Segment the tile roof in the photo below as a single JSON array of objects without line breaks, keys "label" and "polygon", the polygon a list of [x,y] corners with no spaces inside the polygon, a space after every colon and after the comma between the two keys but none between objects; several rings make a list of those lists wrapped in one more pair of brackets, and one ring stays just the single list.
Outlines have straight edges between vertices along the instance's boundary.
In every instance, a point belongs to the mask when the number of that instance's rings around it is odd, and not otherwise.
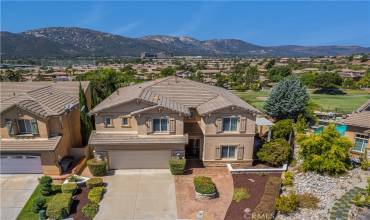
[{"label": "tile roof", "polygon": [[348,118],[342,120],[341,122],[347,125],[359,127],[366,128],[370,128],[370,111],[361,111],[363,112],[355,113],[351,114]]},{"label": "tile roof", "polygon": [[[79,88],[79,82],[65,82],[61,83],[41,82],[31,83],[33,82],[9,83],[0,83],[1,89],[0,112],[1,113],[12,107],[16,106],[20,108],[44,118],[55,115],[59,115],[65,113],[66,109],[74,107],[79,104],[78,98]],[[83,82],[85,90],[88,86],[88,82]]]},{"label": "tile roof", "polygon": [[189,115],[190,113],[190,108],[195,108],[202,115],[220,109],[233,106],[256,113],[260,113],[257,109],[247,103],[231,92],[226,89],[201,83],[186,79],[171,76],[168,77],[125,87],[119,89],[93,109],[90,113],[96,113],[115,106],[135,100],[143,101],[179,112]]},{"label": "tile roof", "polygon": [[99,132],[93,131],[90,137],[89,146],[115,145],[130,144],[134,145],[139,144],[157,144],[155,143],[162,144],[188,144],[188,139],[187,135],[143,135],[131,134],[116,132]]},{"label": "tile roof", "polygon": [[57,136],[46,139],[27,139],[29,138],[21,139],[0,139],[0,148],[1,152],[14,152],[23,151],[21,152],[30,151],[51,151],[55,150],[59,143],[61,139],[61,136]]}]

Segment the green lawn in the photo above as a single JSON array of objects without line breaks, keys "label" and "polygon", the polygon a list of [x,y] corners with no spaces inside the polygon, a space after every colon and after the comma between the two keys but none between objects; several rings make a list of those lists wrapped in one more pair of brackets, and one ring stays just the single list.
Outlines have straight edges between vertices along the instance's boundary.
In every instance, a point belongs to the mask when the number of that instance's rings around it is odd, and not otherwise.
[{"label": "green lawn", "polygon": [[[362,90],[343,90],[348,94],[342,95],[334,95],[318,94],[314,94],[310,91],[312,101],[320,106],[320,108],[316,110],[326,111],[330,111],[344,113],[349,113],[356,109],[366,102],[366,101],[370,99],[370,93]],[[269,94],[270,91],[257,91],[259,92],[251,91],[245,92],[234,92],[239,96],[246,101],[261,110],[263,106],[264,102]]]}]

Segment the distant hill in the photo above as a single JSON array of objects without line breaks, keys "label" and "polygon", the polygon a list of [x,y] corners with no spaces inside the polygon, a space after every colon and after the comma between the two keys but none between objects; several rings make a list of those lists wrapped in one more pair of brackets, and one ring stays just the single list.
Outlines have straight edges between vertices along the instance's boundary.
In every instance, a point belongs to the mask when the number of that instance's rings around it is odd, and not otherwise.
[{"label": "distant hill", "polygon": [[348,55],[362,53],[370,53],[370,48],[355,46],[294,46],[296,45],[268,47],[261,46],[234,39],[221,39],[201,41],[190,37],[178,37],[158,35],[139,38],[131,38],[87,29],[72,27],[51,27],[46,28],[31,30],[19,33],[0,32],[1,42],[1,54],[2,58],[24,58],[63,57],[68,58],[80,56],[90,57],[123,56],[139,56],[141,52],[167,52],[176,55],[228,56],[246,56],[250,57],[275,56],[284,56],[288,57],[297,56],[316,56],[339,55]]}]

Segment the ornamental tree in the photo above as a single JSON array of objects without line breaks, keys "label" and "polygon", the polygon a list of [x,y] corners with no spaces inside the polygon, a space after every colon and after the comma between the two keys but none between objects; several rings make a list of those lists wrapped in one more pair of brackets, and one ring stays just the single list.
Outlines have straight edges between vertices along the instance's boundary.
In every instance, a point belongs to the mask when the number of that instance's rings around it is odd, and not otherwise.
[{"label": "ornamental tree", "polygon": [[289,158],[291,152],[291,148],[289,144],[285,139],[279,138],[280,139],[275,139],[267,143],[265,143],[257,153],[257,155],[258,159],[272,166],[280,166],[287,162]]},{"label": "ornamental tree", "polygon": [[289,118],[295,120],[299,114],[303,114],[308,103],[309,99],[309,95],[306,89],[302,84],[298,78],[294,76],[290,76],[285,78],[272,88],[272,91],[265,104],[263,108],[270,116],[276,119],[284,119]]}]

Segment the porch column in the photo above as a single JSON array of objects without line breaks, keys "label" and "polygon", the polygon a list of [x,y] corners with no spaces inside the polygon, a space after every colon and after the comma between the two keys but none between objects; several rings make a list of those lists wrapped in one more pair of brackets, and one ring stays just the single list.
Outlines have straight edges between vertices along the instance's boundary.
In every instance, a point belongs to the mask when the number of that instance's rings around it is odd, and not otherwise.
[{"label": "porch column", "polygon": [[268,126],[269,129],[268,133],[267,142],[270,142],[271,138],[272,128],[271,124],[270,126]]}]

